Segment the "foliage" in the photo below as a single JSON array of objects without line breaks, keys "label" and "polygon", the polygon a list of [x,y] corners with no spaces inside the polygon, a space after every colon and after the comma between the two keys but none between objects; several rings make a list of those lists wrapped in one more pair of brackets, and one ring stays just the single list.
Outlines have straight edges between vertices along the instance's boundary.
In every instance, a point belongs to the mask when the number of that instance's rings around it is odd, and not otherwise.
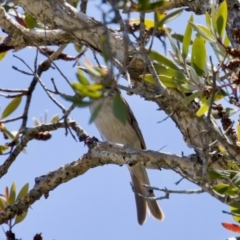
[{"label": "foliage", "polygon": [[[159,1],[140,0],[135,4],[131,1],[117,1],[112,10],[116,16],[110,23],[116,23],[118,16],[114,8],[121,7],[125,11],[135,11],[140,14],[140,18],[129,18],[126,22],[122,21],[118,32],[107,31],[107,22],[108,16],[104,16],[104,28],[107,32],[100,37],[100,50],[92,44],[77,40],[75,34],[72,41],[78,54],[73,57],[63,53],[58,54],[54,51],[44,47],[36,46],[32,43],[42,55],[46,56],[46,62],[38,70],[35,62],[34,71],[25,63],[30,70],[30,74],[15,68],[24,74],[34,77],[27,90],[0,90],[12,94],[3,96],[11,99],[1,112],[0,129],[7,143],[0,143],[0,155],[11,155],[13,150],[19,147],[19,153],[25,149],[21,147],[22,139],[28,130],[27,123],[29,107],[36,84],[39,83],[48,96],[63,112],[62,117],[56,114],[47,122],[47,113],[43,119],[33,118],[33,128],[37,133],[31,133],[27,138],[48,141],[51,137],[51,131],[36,131],[43,125],[53,125],[61,120],[67,123],[69,114],[76,107],[88,107],[92,100],[97,100],[105,97],[111,93],[112,88],[120,87],[133,91],[138,90],[141,82],[142,91],[148,91],[148,95],[142,95],[147,99],[155,99],[160,98],[164,96],[153,91],[159,87],[173,96],[181,96],[180,104],[186,108],[194,107],[192,113],[199,121],[203,119],[210,123],[212,118],[216,119],[236,151],[240,152],[240,123],[234,124],[231,116],[237,113],[240,106],[239,99],[240,71],[238,70],[240,54],[239,50],[231,47],[226,31],[228,19],[228,8],[227,1],[222,1],[220,5],[212,4],[211,11],[205,13],[205,25],[196,23],[193,14],[189,17],[184,33],[175,33],[166,25],[171,21],[175,21],[184,12],[183,8],[169,12],[162,11],[170,1]],[[207,144],[210,150],[206,155],[216,156],[222,159],[226,165],[223,169],[208,168],[207,176],[202,176],[196,181],[201,187],[204,182],[204,177],[212,182],[211,191],[218,196],[229,198],[238,198],[240,191],[240,177],[239,164],[234,160],[233,156],[225,146],[216,138],[216,142]],[[55,60],[60,59],[66,61],[75,61],[74,66],[77,66],[75,78],[71,83],[67,80],[68,85],[73,94],[58,89],[54,80],[52,79],[53,90],[47,89],[40,77],[43,71],[47,70],[55,64]],[[5,3],[4,8],[8,15],[17,22],[26,33],[32,32],[36,30],[47,31],[53,29],[57,31],[62,27],[57,25],[43,22],[37,16],[24,10],[19,11],[19,7],[12,4]],[[127,50],[130,36],[136,40],[131,46],[136,46],[125,59],[126,63],[121,62],[115,57],[117,50],[109,48],[112,39],[108,34],[117,34],[122,31]],[[14,182],[9,190],[7,186],[5,192],[0,198],[0,207],[1,211],[14,204],[20,199],[24,198],[28,191],[28,184],[24,185],[16,198],[16,185]],[[120,97],[116,95],[113,102],[113,113],[124,125],[128,119],[128,112]],[[129,72],[135,60],[139,61],[144,59],[143,71],[137,71],[133,77],[137,84],[133,84]],[[230,206],[231,213],[235,221],[240,222],[240,205],[238,201],[233,202]],[[11,230],[13,226],[23,221],[27,214],[27,211],[6,222]],[[87,59],[79,61],[90,47],[96,62],[94,67]],[[166,54],[164,54],[151,47],[154,37],[161,42]],[[240,234],[240,226],[235,224],[223,223],[224,227]],[[98,113],[103,109],[100,103],[89,119],[90,124],[98,117]],[[18,120],[22,121],[17,131],[10,130],[8,123]],[[120,85],[118,81],[119,75],[123,75],[128,80],[129,86],[125,88]],[[57,98],[72,104],[68,110]],[[6,56],[7,50],[4,48],[0,54],[0,62]],[[145,18],[144,13],[153,12],[153,19]],[[74,1],[70,4],[75,8],[79,6],[79,1]],[[97,51],[101,60],[107,67],[101,66],[98,60]],[[169,52],[170,57],[166,56],[167,43],[171,48]],[[215,64],[209,49],[214,53],[217,60]],[[18,118],[14,114],[20,111],[24,111]],[[194,146],[196,153],[199,146]],[[168,113],[173,116],[176,112]],[[140,37],[135,37],[138,32]],[[70,128],[66,125],[66,131]],[[5,47],[3,42],[0,46]],[[198,153],[196,157],[201,158]]]}]

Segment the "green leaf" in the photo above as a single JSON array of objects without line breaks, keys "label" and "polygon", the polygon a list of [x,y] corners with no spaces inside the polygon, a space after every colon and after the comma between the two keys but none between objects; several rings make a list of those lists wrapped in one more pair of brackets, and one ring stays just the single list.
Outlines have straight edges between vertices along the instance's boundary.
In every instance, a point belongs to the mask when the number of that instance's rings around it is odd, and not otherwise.
[{"label": "green leaf", "polygon": [[69,1],[69,2],[73,7],[77,8],[77,6],[79,2],[78,0],[74,1]]},{"label": "green leaf", "polygon": [[196,30],[203,39],[211,43],[215,43],[216,42],[216,38],[215,37],[210,30],[206,27],[202,25],[193,23],[194,22],[189,21],[190,25]]},{"label": "green leaf", "polygon": [[[220,44],[216,43],[212,43],[211,45],[214,52],[216,56],[218,61],[221,62],[224,57],[225,60],[226,56],[226,50],[222,48],[224,47],[220,46]],[[224,50],[221,50],[222,49]]]},{"label": "green leaf", "polygon": [[154,65],[155,69],[158,74],[167,76],[173,78],[178,79],[176,80],[180,83],[183,83],[186,79],[186,78],[182,70],[178,69],[178,70],[167,67],[163,65]]},{"label": "green leaf", "polygon": [[232,177],[232,181],[235,186],[238,187],[240,186],[240,173],[239,173],[235,175],[233,179]]},{"label": "green leaf", "polygon": [[195,70],[198,75],[198,76],[202,76],[204,72],[205,68],[206,60],[207,53],[206,55],[206,49],[205,45],[204,40],[198,37],[196,37],[193,43],[192,49],[191,60],[191,64]]},{"label": "green leaf", "polygon": [[74,47],[77,52],[80,53],[82,52],[83,45],[79,44],[74,44]]},{"label": "green leaf", "polygon": [[7,52],[6,50],[5,52],[1,52],[0,55],[0,61],[6,56]]},{"label": "green leaf", "polygon": [[220,37],[222,37],[226,27],[227,19],[228,12],[227,5],[226,1],[223,1],[220,5],[217,11],[216,18],[216,22],[217,32]]},{"label": "green leaf", "polygon": [[183,103],[183,104],[187,105],[192,102],[195,98],[199,98],[201,96],[201,92],[199,91],[196,92],[187,97],[182,101]]},{"label": "green leaf", "polygon": [[158,62],[162,65],[164,65],[170,68],[174,69],[179,70],[179,68],[172,60],[167,57],[163,55],[158,52],[151,50],[149,53],[150,58],[157,61]]},{"label": "green leaf", "polygon": [[162,25],[167,23],[171,21],[180,16],[183,10],[184,9],[179,8],[181,9],[177,9],[177,10],[172,12],[169,14],[168,14],[157,23],[157,26],[162,26]]},{"label": "green leaf", "polygon": [[94,122],[94,121],[97,117],[99,112],[101,111],[102,105],[103,104],[99,104],[95,109],[91,115],[91,116],[89,120],[89,124],[93,122]]},{"label": "green leaf", "polygon": [[113,112],[116,118],[122,122],[124,124],[126,123],[128,114],[127,115],[127,110],[124,102],[120,95],[121,94],[115,94],[113,102]]},{"label": "green leaf", "polygon": [[83,70],[82,70],[79,68],[78,67],[76,75],[79,82],[80,83],[86,86],[87,85],[89,85],[89,81],[88,80],[84,75]]},{"label": "green leaf", "polygon": [[183,40],[182,51],[182,55],[185,60],[188,54],[188,49],[191,42],[192,30],[192,28],[189,22],[192,22],[194,18],[193,19],[193,14],[191,14],[190,18],[185,31]]},{"label": "green leaf", "polygon": [[4,153],[9,147],[5,145],[0,145],[0,155]]},{"label": "green leaf", "polygon": [[27,215],[27,211],[21,214],[16,216],[15,219],[14,225],[15,225],[23,221]]},{"label": "green leaf", "polygon": [[29,185],[27,182],[22,188],[18,194],[16,200],[16,201],[26,196],[28,192],[29,186]]},{"label": "green leaf", "polygon": [[26,25],[29,29],[33,29],[36,25],[36,19],[31,16],[30,14],[26,13],[25,14],[25,21]]},{"label": "green leaf", "polygon": [[142,80],[144,76],[144,81],[145,81],[151,84],[155,84],[155,82],[153,76],[150,74],[144,74],[146,75],[141,75],[139,76]]},{"label": "green leaf", "polygon": [[232,116],[233,115],[237,112],[238,112],[238,109],[229,108],[225,108],[225,111],[228,116]]},{"label": "green leaf", "polygon": [[[174,34],[171,34],[171,37],[182,43],[183,43],[184,35],[176,33],[172,33]],[[191,43],[189,44],[192,44],[192,40]]]},{"label": "green leaf", "polygon": [[[154,21],[151,19],[144,19],[144,25],[146,29],[151,29],[155,27],[155,21]],[[140,24],[140,19],[130,19],[129,22],[131,24]]]},{"label": "green leaf", "polygon": [[[174,77],[170,77],[163,75],[158,75],[158,76],[160,80],[163,84],[165,87],[170,88],[177,88],[177,85],[173,78]],[[155,84],[155,82],[153,76],[151,74],[148,74],[144,75],[144,81],[154,84]],[[141,78],[143,78],[143,75],[138,76]]]},{"label": "green leaf", "polygon": [[225,170],[219,170],[211,168],[211,169],[208,170],[209,175],[212,180],[217,179],[221,179],[225,180],[230,178],[230,172],[229,172]]},{"label": "green leaf", "polygon": [[[239,214],[240,216],[240,209],[239,202],[237,203],[233,203],[230,207],[230,209],[232,213]],[[233,215],[233,219],[239,223],[240,223],[240,217],[236,216]]]},{"label": "green leaf", "polygon": [[[234,170],[240,170],[240,169],[237,163],[235,162],[228,162],[227,165],[228,167]],[[229,155],[227,153],[223,156],[227,159],[229,159]]]},{"label": "green leaf", "polygon": [[218,193],[221,194],[225,194],[227,192],[229,185],[225,184],[219,184],[214,186],[213,185],[213,189]]},{"label": "green leaf", "polygon": [[216,28],[217,30],[216,23],[216,4],[212,3],[211,11],[212,23],[212,27],[215,34],[216,32]]},{"label": "green leaf", "polygon": [[7,106],[4,110],[2,114],[1,119],[5,118],[15,111],[21,102],[22,98],[23,97],[17,97],[13,99]]},{"label": "green leaf", "polygon": [[208,99],[209,101],[207,101],[202,105],[198,111],[197,110],[196,116],[200,117],[204,114],[209,110],[210,102],[210,99]]},{"label": "green leaf", "polygon": [[83,67],[79,67],[80,70],[81,68],[84,72],[84,68],[85,70],[86,69],[86,72],[90,75],[96,77],[98,80],[98,78],[102,78],[106,77],[107,73],[105,70],[99,67],[88,65],[90,64],[86,64],[85,67],[85,68]]},{"label": "green leaf", "polygon": [[137,11],[154,11],[160,8],[166,4],[167,2],[168,4],[168,0],[160,0],[156,2],[151,2],[151,3],[147,0],[139,0],[139,2],[138,6]]},{"label": "green leaf", "polygon": [[7,204],[6,200],[1,197],[0,198],[0,209],[3,210],[8,206],[8,202]]},{"label": "green leaf", "polygon": [[230,45],[230,41],[227,34],[226,34],[223,42],[225,46],[229,46]]},{"label": "green leaf", "polygon": [[239,189],[236,188],[227,184],[217,184],[219,185],[215,185],[213,188],[214,190],[220,194],[231,196],[235,196],[239,194]]},{"label": "green leaf", "polygon": [[9,203],[11,205],[15,203],[16,193],[16,184],[13,182],[10,190]]},{"label": "green leaf", "polygon": [[[239,201],[237,202],[230,203],[232,204],[230,206],[232,207],[240,210],[240,202]],[[240,214],[240,213],[239,212],[239,214]]]},{"label": "green leaf", "polygon": [[138,3],[138,11],[142,11],[140,10],[143,9],[147,8],[149,4],[149,0],[139,0]]},{"label": "green leaf", "polygon": [[167,76],[163,75],[158,75],[160,80],[165,87],[170,88],[177,88],[177,86],[178,86],[176,82],[178,81],[176,80],[172,77]]},{"label": "green leaf", "polygon": [[[14,139],[15,136],[9,131],[4,127],[1,128],[1,129],[7,137],[9,139]],[[17,142],[18,144],[18,141]]]},{"label": "green leaf", "polygon": [[205,84],[204,80],[200,77],[198,76],[194,68],[189,65],[187,65],[188,73],[188,75],[191,81],[194,81],[192,82],[199,84],[197,83]]},{"label": "green leaf", "polygon": [[[196,114],[199,117],[203,115],[206,111],[208,111],[210,104],[211,98],[208,98],[205,97],[201,98],[202,105],[201,107]],[[218,93],[217,91],[214,97],[214,102],[215,102],[222,99],[225,95],[222,91],[223,91],[221,88],[219,91],[218,89]]]},{"label": "green leaf", "polygon": [[206,10],[205,16],[205,20],[207,25],[210,30],[211,28],[211,18],[208,12]]},{"label": "green leaf", "polygon": [[181,52],[180,51],[177,45],[175,40],[172,38],[170,34],[167,30],[166,28],[166,35],[167,35],[171,45],[172,49],[174,52],[177,58],[180,62],[182,64],[184,63]]},{"label": "green leaf", "polygon": [[191,93],[191,94],[196,91],[198,90],[198,86],[192,84],[184,83],[186,84],[181,84],[181,85],[178,89],[182,92],[187,93]]},{"label": "green leaf", "polygon": [[234,196],[239,195],[239,189],[235,188],[236,187],[229,186],[227,191],[226,194],[226,195],[230,196]]},{"label": "green leaf", "polygon": [[78,83],[72,83],[72,85],[73,89],[77,91],[81,96],[85,97],[89,97],[94,99],[98,99],[98,98],[102,97],[102,94],[104,94],[100,91],[98,91],[104,87],[100,84],[94,84],[90,86],[90,85],[85,86],[85,85]]}]

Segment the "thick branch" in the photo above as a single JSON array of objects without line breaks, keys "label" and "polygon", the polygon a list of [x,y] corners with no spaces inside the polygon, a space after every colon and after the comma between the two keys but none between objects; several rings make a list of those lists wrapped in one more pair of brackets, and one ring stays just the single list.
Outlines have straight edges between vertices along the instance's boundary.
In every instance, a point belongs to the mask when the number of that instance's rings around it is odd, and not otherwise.
[{"label": "thick branch", "polygon": [[[230,142],[228,139],[220,130],[214,119],[210,118],[210,122],[204,117],[199,118],[195,114],[198,107],[191,104],[187,106],[182,103],[184,97],[181,93],[174,89],[166,89],[162,86],[157,91],[154,85],[143,85],[139,78],[144,68],[143,56],[138,51],[134,43],[130,42],[128,47],[129,51],[129,55],[126,59],[124,48],[124,41],[122,35],[109,29],[101,23],[94,20],[79,12],[64,1],[48,0],[37,1],[29,0],[15,0],[14,3],[21,5],[24,9],[41,22],[45,23],[54,28],[59,28],[65,31],[81,43],[82,42],[101,53],[101,38],[103,34],[109,36],[109,46],[111,49],[113,63],[120,63],[127,59],[129,60],[127,67],[132,82],[139,91],[140,95],[146,99],[156,102],[160,108],[164,110],[168,116],[170,116],[180,130],[184,137],[184,139],[188,146],[194,148],[199,158],[202,162],[206,162],[206,149],[210,149],[209,144],[215,143],[215,146],[223,146],[226,150],[233,161],[240,162],[239,150],[234,143]],[[217,160],[218,168],[223,167],[225,161]],[[203,1],[190,1],[191,2],[200,3]]]},{"label": "thick branch", "polygon": [[[26,196],[4,210],[0,214],[0,224],[6,220],[12,218],[16,215],[18,215],[27,210],[32,204],[43,196],[48,196],[49,192],[63,183],[67,182],[74,178],[84,174],[84,173],[92,168],[109,164],[123,165],[126,164],[132,165],[137,164],[142,164],[147,168],[154,169],[158,169],[162,168],[167,169],[171,169],[185,177],[196,184],[201,177],[201,165],[197,162],[198,158],[194,155],[187,157],[147,150],[146,151],[138,150],[118,144],[108,143],[99,143],[94,144],[88,153],[84,155],[79,159],[58,169],[40,177],[36,178],[34,187]],[[59,124],[43,125],[29,131],[29,137],[34,131],[38,131],[39,128],[47,130],[53,130],[57,127],[63,127],[62,123]],[[218,199],[223,202],[227,202],[227,199],[214,193],[209,182],[209,184],[205,184],[203,189]],[[74,124],[74,126],[81,130],[73,121],[70,125]],[[233,200],[228,199],[229,202]]]}]

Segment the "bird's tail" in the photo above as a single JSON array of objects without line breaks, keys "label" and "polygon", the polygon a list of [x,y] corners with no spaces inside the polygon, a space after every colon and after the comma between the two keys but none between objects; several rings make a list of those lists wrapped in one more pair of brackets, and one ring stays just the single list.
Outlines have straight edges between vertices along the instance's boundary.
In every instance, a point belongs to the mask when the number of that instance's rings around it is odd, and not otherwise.
[{"label": "bird's tail", "polygon": [[132,182],[134,189],[135,193],[135,197],[137,212],[138,221],[141,226],[145,221],[146,219],[147,208],[148,208],[151,214],[155,219],[159,220],[163,220],[164,218],[164,214],[157,202],[156,200],[147,200],[137,194],[139,194],[148,197],[155,197],[153,191],[148,189],[147,188],[143,186],[143,184],[150,185],[150,184],[147,173],[144,167],[139,165],[135,165],[137,166],[129,167],[129,168],[131,175]]}]

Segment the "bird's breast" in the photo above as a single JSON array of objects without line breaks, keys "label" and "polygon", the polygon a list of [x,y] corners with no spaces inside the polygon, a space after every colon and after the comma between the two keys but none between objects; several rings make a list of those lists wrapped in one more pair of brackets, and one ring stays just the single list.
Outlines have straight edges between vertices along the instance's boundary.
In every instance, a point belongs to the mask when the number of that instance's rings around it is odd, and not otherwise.
[{"label": "bird's breast", "polygon": [[135,130],[128,121],[124,124],[117,118],[116,117],[113,112],[113,96],[103,98],[93,101],[91,105],[90,106],[90,110],[92,114],[96,108],[101,104],[101,108],[97,115],[97,116],[94,121],[94,122],[100,133],[103,139],[110,142],[119,143],[141,149],[141,144]]}]

